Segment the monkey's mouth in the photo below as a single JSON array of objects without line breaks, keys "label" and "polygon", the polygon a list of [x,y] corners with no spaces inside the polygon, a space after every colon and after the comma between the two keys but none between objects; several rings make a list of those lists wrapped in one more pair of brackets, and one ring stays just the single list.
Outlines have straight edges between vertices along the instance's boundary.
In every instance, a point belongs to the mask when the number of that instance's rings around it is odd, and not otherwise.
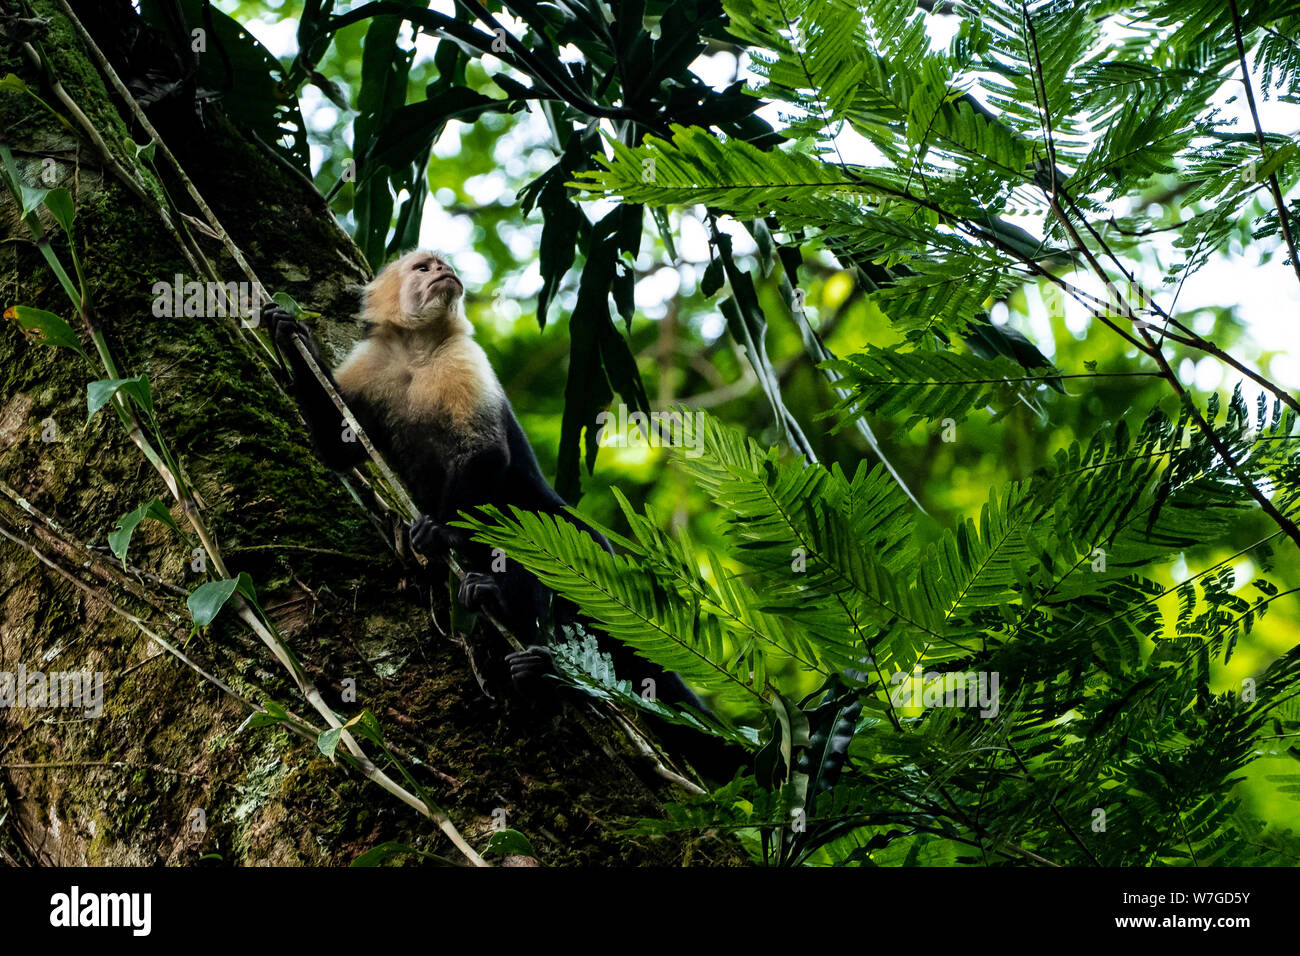
[{"label": "monkey's mouth", "polygon": [[408,308],[412,316],[421,317],[434,317],[446,311],[463,293],[463,284],[458,277],[450,273],[425,277],[410,290],[411,296]]}]

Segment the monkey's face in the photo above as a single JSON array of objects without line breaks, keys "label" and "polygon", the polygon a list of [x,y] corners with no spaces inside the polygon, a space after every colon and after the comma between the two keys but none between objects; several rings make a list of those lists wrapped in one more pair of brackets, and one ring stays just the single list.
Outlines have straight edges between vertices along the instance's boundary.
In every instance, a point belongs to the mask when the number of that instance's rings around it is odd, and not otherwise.
[{"label": "monkey's face", "polygon": [[463,293],[463,285],[453,269],[447,262],[438,256],[427,253],[415,253],[402,258],[396,265],[400,267],[401,277],[400,301],[404,314],[416,323],[440,319],[448,315],[455,307]]},{"label": "monkey's face", "polygon": [[388,265],[366,288],[364,310],[371,321],[416,329],[442,324],[460,317],[460,303],[464,290],[463,284],[449,263],[439,256],[428,252],[413,252]]}]

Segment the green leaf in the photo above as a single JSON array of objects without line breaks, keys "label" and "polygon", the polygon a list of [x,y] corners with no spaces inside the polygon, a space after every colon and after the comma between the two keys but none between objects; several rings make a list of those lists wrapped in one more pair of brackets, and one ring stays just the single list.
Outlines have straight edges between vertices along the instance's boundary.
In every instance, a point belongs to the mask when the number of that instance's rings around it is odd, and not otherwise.
[{"label": "green leaf", "polygon": [[343,732],[342,728],[331,728],[322,732],[317,739],[317,745],[320,752],[324,755],[333,760]]},{"label": "green leaf", "polygon": [[564,499],[576,499],[581,490],[580,471],[584,453],[588,469],[593,468],[597,449],[596,415],[608,405],[616,389],[630,409],[649,413],[649,400],[628,340],[614,325],[608,304],[616,279],[616,264],[627,244],[625,233],[631,224],[639,230],[641,215],[640,206],[618,206],[592,227],[586,261],[579,285],[578,298],[570,322],[570,356],[555,489]]},{"label": "green leaf", "polygon": [[14,306],[6,310],[6,316],[17,321],[20,326],[32,341],[45,345],[71,348],[84,357],[88,357],[76,334],[68,323],[53,313],[27,306]]},{"label": "green leaf", "polygon": [[151,416],[154,411],[150,388],[146,376],[141,375],[130,378],[97,380],[88,384],[88,414],[87,421],[91,420],[98,411],[120,390],[134,400],[138,406]]},{"label": "green leaf", "polygon": [[318,88],[329,100],[341,110],[347,111],[351,109],[346,93],[334,80],[319,71],[312,71],[310,78],[312,84]]},{"label": "green leaf", "polygon": [[711,297],[724,285],[725,277],[722,258],[714,257],[709,263],[705,270],[700,283],[700,291],[706,297]]},{"label": "green leaf", "polygon": [[837,411],[848,418],[867,412],[902,421],[906,429],[923,420],[934,422],[949,418],[961,423],[971,412],[983,408],[996,399],[1004,410],[1019,399],[1027,400],[1035,385],[1048,382],[1056,373],[1050,366],[1028,382],[1020,365],[1000,356],[989,359],[948,351],[884,349],[869,345],[866,350],[819,366],[842,374],[842,383],[851,391],[837,405]]},{"label": "green leaf", "polygon": [[290,295],[284,292],[276,292],[272,297],[273,301],[282,308],[296,318],[300,316],[303,312],[302,308],[296,300]]},{"label": "green leaf", "polygon": [[752,707],[761,696],[762,666],[756,666],[752,654],[729,652],[719,617],[697,602],[681,600],[672,586],[640,571],[629,557],[609,555],[592,537],[571,522],[545,513],[532,514],[513,507],[509,516],[490,506],[482,508],[483,518],[466,516],[454,525],[477,531],[476,540],[504,549],[511,559],[535,573],[544,584],[578,604],[611,636],[691,682],[735,701]]},{"label": "green leaf", "polygon": [[798,768],[809,776],[811,794],[808,810],[814,810],[817,795],[832,789],[841,776],[856,729],[856,723],[862,708],[856,691],[845,687],[836,674],[825,688],[822,702],[814,709],[807,711],[810,726],[808,746],[801,753],[797,761]]},{"label": "green leaf", "polygon": [[75,210],[71,195],[67,189],[62,187],[58,187],[48,191],[44,201],[46,205],[67,235],[71,236]]},{"label": "green leaf", "polygon": [[674,262],[678,259],[667,209],[661,206],[650,207],[650,212],[664,244],[668,259]]},{"label": "green leaf", "polygon": [[151,517],[178,531],[179,529],[171,514],[158,498],[153,499],[119,518],[114,531],[109,534],[107,539],[111,550],[125,565],[125,559],[134,530],[147,517]]},{"label": "green leaf", "polygon": [[[196,56],[197,73],[193,78],[201,90],[230,91],[232,81],[238,84],[238,93],[222,96],[222,108],[234,123],[254,132],[263,143],[309,177],[311,172],[307,132],[297,96],[284,89],[285,70],[278,59],[241,23],[205,0],[141,0],[137,5],[143,22],[166,37],[177,23],[204,27],[208,52]],[[146,86],[144,92],[157,99],[167,94],[170,78],[141,77]],[[183,56],[191,56],[187,42]]]},{"label": "green leaf", "polygon": [[575,170],[590,163],[589,154],[595,147],[595,136],[573,134],[570,138],[560,159],[548,170],[521,190],[519,196],[521,211],[526,217],[535,206],[542,211],[544,220],[539,255],[539,265],[543,283],[538,296],[537,312],[539,327],[545,327],[549,307],[565,276],[574,263],[580,228],[587,225],[585,217],[570,197],[565,184]]},{"label": "green leaf", "polygon": [[195,625],[205,626],[211,623],[233,594],[237,591],[244,597],[255,601],[256,597],[251,578],[247,572],[242,572],[235,578],[230,578],[204,583],[194,590],[186,601]]},{"label": "green leaf", "polygon": [[378,866],[395,857],[410,855],[417,856],[443,865],[452,866],[456,864],[442,856],[396,841],[386,841],[367,850],[355,858],[349,866],[354,867],[373,867]]},{"label": "green leaf", "polygon": [[52,190],[41,188],[32,188],[20,183],[19,187],[21,198],[22,217],[26,217],[46,202],[46,197]]},{"label": "green leaf", "polygon": [[254,728],[277,725],[290,719],[286,709],[274,701],[269,700],[264,703],[264,711],[251,714],[241,727]]},{"label": "green leaf", "polygon": [[495,831],[491,834],[483,853],[497,853],[503,855],[518,855],[536,858],[537,854],[531,843],[523,834],[516,830],[507,828]]},{"label": "green leaf", "polygon": [[357,736],[377,744],[383,745],[384,737],[377,718],[369,709],[363,709],[361,713],[349,720],[345,726]]}]

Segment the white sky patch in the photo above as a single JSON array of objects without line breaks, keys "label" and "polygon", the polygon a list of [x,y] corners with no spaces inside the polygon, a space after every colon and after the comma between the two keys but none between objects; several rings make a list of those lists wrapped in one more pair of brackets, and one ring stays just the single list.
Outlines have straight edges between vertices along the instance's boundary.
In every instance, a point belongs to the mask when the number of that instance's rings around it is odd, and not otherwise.
[{"label": "white sky patch", "polygon": [[702,55],[691,64],[690,70],[705,83],[712,88],[721,89],[732,84],[739,78],[737,57],[729,51],[722,51],[711,55]]},{"label": "white sky patch", "polygon": [[710,257],[707,229],[701,218],[694,214],[683,214],[679,216],[678,229],[675,239],[676,249],[680,257],[687,262],[708,262]]},{"label": "white sky patch", "polygon": [[531,298],[540,294],[543,285],[539,261],[534,257],[529,260],[526,268],[513,284],[512,293],[517,295],[521,298]]},{"label": "white sky patch", "polygon": [[726,322],[720,312],[711,312],[704,316],[700,325],[700,333],[703,338],[709,341],[715,340],[725,332]]},{"label": "white sky patch", "polygon": [[470,177],[464,181],[463,188],[473,201],[481,205],[488,205],[496,202],[506,195],[508,183],[505,176],[499,171],[495,170],[489,172]]},{"label": "white sky patch", "polygon": [[677,268],[665,267],[655,270],[642,278],[636,285],[635,296],[636,306],[641,309],[659,309],[677,294],[682,284]]},{"label": "white sky patch", "polygon": [[[236,16],[242,26],[275,56],[281,59],[294,56],[297,51],[297,40],[298,20],[291,18],[281,18],[269,13],[264,13],[256,18],[246,21]],[[215,4],[229,15],[235,16],[239,3],[225,2]]]},{"label": "white sky patch", "polygon": [[[441,248],[455,250],[454,267],[464,281],[467,287],[480,287],[488,283],[492,276],[488,260],[469,246],[467,237],[464,244],[446,240],[441,244]],[[430,243],[430,248],[440,248],[437,244]]]},{"label": "white sky patch", "polygon": [[582,52],[577,46],[572,43],[566,43],[558,49],[557,53],[558,57],[562,63],[571,63],[580,64],[585,62],[585,58]]},{"label": "white sky patch", "polygon": [[523,261],[531,255],[536,245],[537,237],[528,229],[502,225],[500,235],[516,258]]},{"label": "white sky patch", "polygon": [[316,86],[307,86],[300,92],[300,104],[308,130],[320,134],[331,133],[341,117],[339,109],[325,97]]}]

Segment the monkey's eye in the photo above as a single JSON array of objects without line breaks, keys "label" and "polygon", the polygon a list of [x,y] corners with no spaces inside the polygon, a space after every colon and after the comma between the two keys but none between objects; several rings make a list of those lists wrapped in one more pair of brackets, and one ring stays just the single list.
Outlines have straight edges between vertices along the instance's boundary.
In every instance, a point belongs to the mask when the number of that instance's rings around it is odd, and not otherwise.
[{"label": "monkey's eye", "polygon": [[417,271],[426,272],[430,270],[427,264],[419,264],[414,267],[414,270]]}]

